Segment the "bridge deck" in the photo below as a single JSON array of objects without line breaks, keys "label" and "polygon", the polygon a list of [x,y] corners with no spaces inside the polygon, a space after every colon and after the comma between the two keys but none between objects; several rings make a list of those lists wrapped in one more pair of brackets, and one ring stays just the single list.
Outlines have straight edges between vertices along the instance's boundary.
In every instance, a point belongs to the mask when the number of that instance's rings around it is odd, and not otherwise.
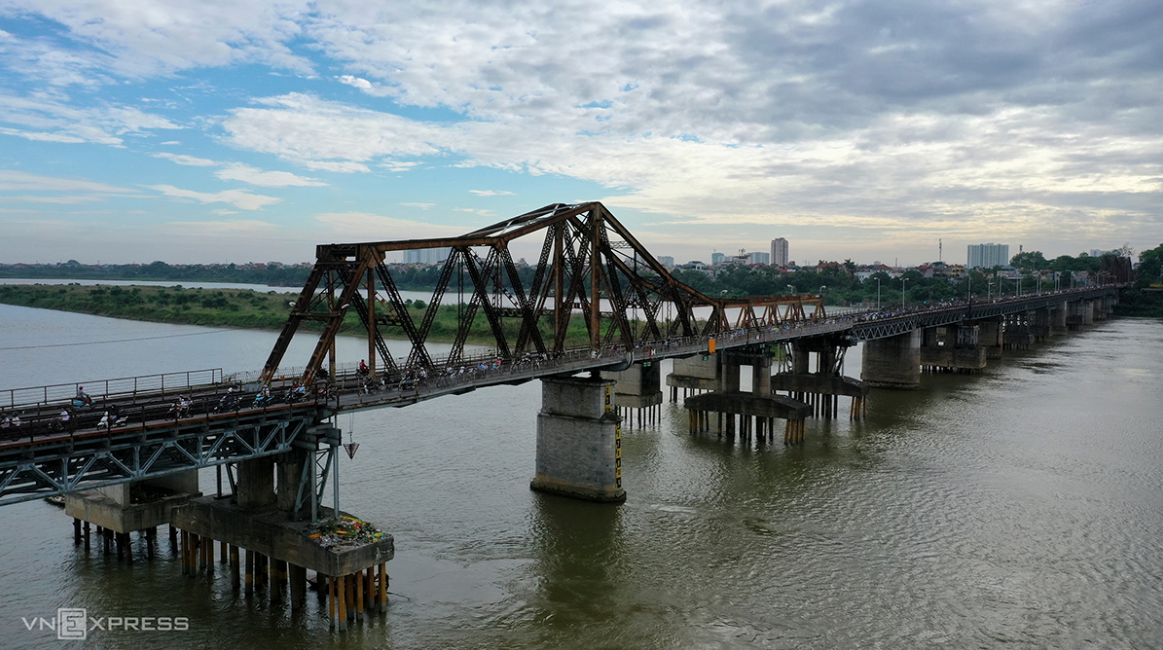
[{"label": "bridge deck", "polygon": [[[0,419],[19,415],[20,425],[6,419],[0,425],[0,505],[5,503],[16,474],[54,457],[66,465],[57,475],[42,482],[46,494],[93,487],[93,477],[68,481],[62,478],[79,469],[66,466],[96,449],[136,449],[136,455],[165,436],[176,438],[196,430],[202,438],[247,427],[261,429],[264,421],[321,420],[338,412],[383,407],[401,407],[449,394],[461,394],[487,386],[523,383],[541,377],[602,369],[623,369],[636,362],[706,354],[713,338],[718,350],[830,335],[847,335],[854,341],[890,337],[912,330],[1017,313],[1111,293],[1118,287],[1098,287],[992,300],[988,302],[958,302],[901,310],[855,312],[832,318],[780,326],[744,328],[712,336],[673,338],[629,349],[621,345],[571,349],[551,358],[530,356],[500,361],[489,355],[464,358],[452,367],[435,358],[432,372],[391,381],[368,382],[349,368],[297,398],[290,392],[291,380],[274,380],[270,385],[275,399],[258,404],[255,400],[259,385],[247,376],[227,376],[219,369],[91,382],[86,390],[94,395],[92,406],[71,407],[78,383],[0,391],[5,412]],[[254,449],[242,444],[215,450],[213,459],[186,453],[197,467],[229,461],[231,453],[254,455]],[[139,469],[128,467],[118,479],[116,467],[101,475],[105,481],[130,480],[132,475],[141,475],[141,458],[134,457]],[[125,423],[100,422],[109,404],[117,404]],[[174,404],[178,393],[187,397],[185,408]],[[62,410],[70,410],[69,422],[61,422]],[[166,447],[180,455],[181,444]],[[250,392],[227,392],[236,385]]]}]

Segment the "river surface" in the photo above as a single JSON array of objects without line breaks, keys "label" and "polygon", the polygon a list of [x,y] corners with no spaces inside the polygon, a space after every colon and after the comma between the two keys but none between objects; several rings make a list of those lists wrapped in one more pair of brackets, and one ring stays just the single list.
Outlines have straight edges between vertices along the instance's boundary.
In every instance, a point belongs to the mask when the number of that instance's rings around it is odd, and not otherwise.
[{"label": "river surface", "polygon": [[[362,443],[355,458],[342,460],[342,506],[396,536],[388,612],[338,638],[312,596],[305,616],[292,619],[285,608],[231,593],[228,576],[185,578],[162,533],[158,558],[148,562],[140,540],[134,566],[73,547],[71,520],[41,500],[0,508],[0,648],[88,647],[103,648],[580,648],[1162,648],[1163,639],[1163,321],[1123,318],[1008,356],[978,376],[924,375],[918,392],[874,391],[864,422],[810,420],[803,447],[756,446],[688,433],[685,411],[666,402],[658,428],[626,429],[623,435],[624,506],[594,505],[531,492],[540,383],[486,389],[403,408],[340,416],[346,439]],[[261,368],[275,334],[124,321],[0,305],[0,388],[211,367],[233,372]],[[57,641],[50,630],[27,630],[21,618],[52,617],[59,607],[85,607],[90,616],[186,616],[190,629],[181,633],[95,631],[85,643]],[[346,339],[340,346],[343,361],[357,360],[366,344]],[[308,355],[309,342],[287,354],[291,364]],[[859,350],[848,359],[848,375],[859,374]],[[214,473],[204,471],[203,489],[210,490]]]}]

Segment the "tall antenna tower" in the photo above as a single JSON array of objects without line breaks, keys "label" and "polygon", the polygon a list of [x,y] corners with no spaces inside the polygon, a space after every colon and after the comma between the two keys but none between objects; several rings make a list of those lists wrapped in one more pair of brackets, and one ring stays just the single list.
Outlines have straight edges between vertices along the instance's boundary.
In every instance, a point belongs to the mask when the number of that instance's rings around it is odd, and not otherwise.
[{"label": "tall antenna tower", "polygon": [[943,261],[943,244],[941,239],[939,239],[939,262]]}]

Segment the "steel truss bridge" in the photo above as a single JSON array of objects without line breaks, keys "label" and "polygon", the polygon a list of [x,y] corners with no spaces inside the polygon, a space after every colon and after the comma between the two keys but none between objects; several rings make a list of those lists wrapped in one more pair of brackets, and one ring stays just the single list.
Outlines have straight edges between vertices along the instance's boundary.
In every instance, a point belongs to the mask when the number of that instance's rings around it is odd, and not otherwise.
[{"label": "steel truss bridge", "polygon": [[[678,281],[601,203],[553,204],[456,238],[319,245],[316,263],[261,373],[253,379],[206,371],[85,383],[103,388],[91,407],[71,407],[79,383],[0,391],[0,409],[21,421],[0,429],[0,505],[299,450],[315,453],[315,462],[306,464],[296,507],[321,500],[339,443],[338,430],[327,422],[342,411],[410,404],[492,385],[518,384],[542,377],[601,369],[620,370],[638,362],[821,337],[838,337],[848,344],[899,335],[918,329],[1000,317],[1115,294],[1122,285],[1090,287],[987,301],[958,302],[901,310],[854,312],[828,317],[818,294],[735,298],[708,296]],[[423,310],[409,309],[385,261],[387,252],[447,248],[448,252],[430,301]],[[367,372],[335,358],[335,340],[346,320],[357,324],[369,343]],[[290,374],[280,369],[291,339],[303,329],[319,338],[302,371]],[[541,245],[536,265],[524,270],[514,262],[510,244],[528,238]],[[438,322],[453,322],[451,352],[437,356],[426,346]],[[117,404],[124,421],[100,422],[109,404]],[[255,404],[255,394],[265,387],[284,399]],[[387,342],[403,344],[406,354],[394,356]],[[292,385],[303,385],[303,394],[291,393]],[[69,422],[61,422],[61,411],[70,410]]]}]

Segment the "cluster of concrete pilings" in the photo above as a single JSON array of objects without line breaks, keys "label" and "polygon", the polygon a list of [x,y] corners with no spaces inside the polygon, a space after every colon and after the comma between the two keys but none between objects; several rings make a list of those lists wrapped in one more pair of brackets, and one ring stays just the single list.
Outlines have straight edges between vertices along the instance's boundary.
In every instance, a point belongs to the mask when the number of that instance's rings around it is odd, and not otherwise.
[{"label": "cluster of concrete pilings", "polygon": [[[315,460],[306,450],[275,456],[240,461],[234,495],[201,497],[195,471],[69,494],[65,500],[66,513],[74,517],[74,541],[89,551],[94,528],[107,556],[115,546],[118,558],[132,563],[131,532],[145,537],[148,556],[153,559],[158,527],[167,524],[174,557],[181,561],[182,574],[192,577],[214,575],[218,564],[229,573],[231,586],[249,597],[263,590],[272,603],[289,603],[292,615],[304,609],[309,584],[326,604],[332,628],[342,631],[373,612],[386,612],[389,579],[385,563],[394,556],[394,540],[347,513],[317,506],[317,513],[324,526],[291,515],[304,465]],[[150,498],[134,498],[134,489],[147,491]],[[358,541],[350,541],[357,527],[364,532]],[[346,527],[342,534],[335,527]]]}]

